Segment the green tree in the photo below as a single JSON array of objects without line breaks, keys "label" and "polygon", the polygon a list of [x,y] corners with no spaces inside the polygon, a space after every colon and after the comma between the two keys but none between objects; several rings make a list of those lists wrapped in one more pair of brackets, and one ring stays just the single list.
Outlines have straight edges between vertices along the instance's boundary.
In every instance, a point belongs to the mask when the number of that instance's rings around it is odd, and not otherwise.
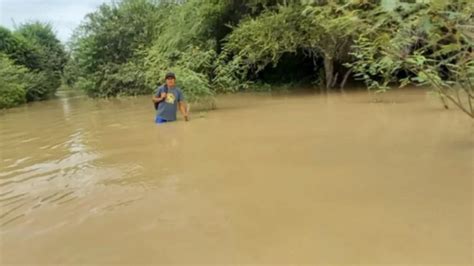
[{"label": "green tree", "polygon": [[27,73],[27,69],[21,66],[15,65],[13,61],[8,58],[4,53],[0,53],[0,109],[12,107],[26,102],[26,93],[27,83],[25,77]]},{"label": "green tree", "polygon": [[67,56],[63,46],[57,38],[50,24],[38,22],[24,23],[15,31],[15,34],[24,38],[27,42],[33,46],[38,57],[39,66],[29,68],[34,73],[30,84],[34,84],[27,90],[27,100],[43,100],[52,96],[61,84],[61,78],[64,67],[67,61]]},{"label": "green tree", "polygon": [[269,64],[276,65],[284,54],[302,51],[309,57],[313,59],[316,69],[318,58],[323,59],[325,85],[328,89],[336,85],[339,74],[335,70],[335,68],[346,70],[346,74],[340,83],[343,85],[349,76],[350,72],[343,65],[351,60],[350,53],[353,41],[361,31],[360,24],[360,14],[366,6],[366,2],[346,3],[341,4],[333,2],[316,1],[301,5],[297,3],[287,4],[267,11],[257,17],[244,20],[237,26],[229,36],[225,48],[226,52],[238,61],[243,62],[250,72],[260,72]]},{"label": "green tree", "polygon": [[170,71],[178,72],[178,80],[189,100],[193,101],[199,99],[210,100],[217,90],[213,83],[218,54],[221,49],[220,42],[230,30],[227,24],[232,24],[247,12],[251,12],[245,6],[241,6],[234,14],[232,8],[244,3],[231,3],[231,1],[207,0],[191,0],[181,5],[174,5],[169,14],[174,14],[162,22],[160,36],[155,41],[152,47],[146,52],[147,56],[145,61],[147,77],[151,85],[155,86],[161,82],[165,72]]},{"label": "green tree", "polygon": [[424,85],[429,87],[439,96],[445,107],[449,109],[449,101],[465,113],[474,118],[473,99],[474,101],[474,47],[473,36],[463,29],[463,25],[468,25],[468,29],[473,27],[472,14],[474,10],[474,4],[467,1],[459,1],[448,3],[436,1],[430,5],[420,5],[405,9],[399,9],[393,13],[378,12],[376,17],[377,22],[374,27],[368,27],[368,32],[360,37],[356,42],[354,55],[356,59],[351,65],[357,77],[365,81],[369,89],[384,91],[391,88],[394,83],[403,86],[410,84]]},{"label": "green tree", "polygon": [[142,69],[133,68],[141,64],[142,57],[141,52],[151,45],[158,32],[159,22],[165,15],[166,8],[159,9],[158,6],[168,6],[167,2],[158,5],[146,0],[126,0],[116,3],[101,5],[98,10],[88,15],[85,21],[76,32],[71,45],[72,60],[67,70],[75,70],[80,69],[79,74],[82,80],[87,79],[87,84],[94,83],[94,88],[87,86],[89,95],[97,97],[107,97],[122,94],[133,94],[149,92],[150,88],[146,84],[141,76]]},{"label": "green tree", "polygon": [[64,48],[60,42],[56,37],[50,25],[38,22],[23,24],[12,33],[7,29],[0,27],[0,51],[10,58],[16,64],[26,67],[29,75],[25,75],[26,87],[26,101],[43,100],[52,96],[60,85],[61,81],[61,76],[67,57]]},{"label": "green tree", "polygon": [[64,47],[61,43],[57,38],[53,30],[51,25],[39,22],[32,22],[30,23],[23,24],[14,32],[18,35],[20,35],[38,49],[43,61],[40,67],[41,70],[49,70],[61,73],[67,60],[67,56]]},{"label": "green tree", "polygon": [[39,69],[41,64],[41,60],[39,52],[37,48],[30,43],[23,36],[13,33],[9,30],[5,28],[0,26],[0,52],[3,52],[5,54],[17,64],[22,65],[30,69]]}]

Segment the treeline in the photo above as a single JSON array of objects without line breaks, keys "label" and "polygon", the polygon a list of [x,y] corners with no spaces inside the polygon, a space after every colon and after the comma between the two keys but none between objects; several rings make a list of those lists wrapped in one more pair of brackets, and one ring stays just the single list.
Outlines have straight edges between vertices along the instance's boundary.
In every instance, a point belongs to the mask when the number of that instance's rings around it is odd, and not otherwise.
[{"label": "treeline", "polygon": [[[208,99],[217,93],[251,89],[266,83],[287,82],[308,82],[328,89],[344,87],[348,80],[359,80],[365,82],[369,88],[384,90],[395,83],[405,85],[411,83],[434,85],[444,100],[456,100],[455,104],[459,105],[467,99],[471,104],[472,88],[465,91],[467,98],[452,97],[450,90],[470,84],[472,76],[472,37],[460,30],[458,25],[469,25],[472,21],[473,2],[468,0],[443,1],[433,0],[428,4],[401,5],[395,10],[386,10],[378,0],[203,0],[171,1],[124,0],[116,3],[103,5],[95,12],[88,15],[71,42],[72,59],[65,72],[67,83],[84,90],[93,97],[146,94],[152,92],[166,72],[171,70],[177,73],[179,82],[190,99]],[[455,70],[452,66],[462,62],[462,67]],[[464,111],[472,113],[466,105]]]},{"label": "treeline", "polygon": [[12,107],[27,102],[47,99],[53,96],[56,90],[61,84],[61,80],[63,69],[67,62],[68,58],[63,46],[55,35],[50,25],[38,22],[24,24],[20,26],[12,32],[4,27],[0,27],[0,109]]},{"label": "treeline", "polygon": [[[394,10],[387,10],[379,0],[156,0],[124,0],[101,5],[96,11],[88,15],[75,33],[69,44],[70,59],[64,68],[63,80],[69,85],[83,90],[93,97],[111,97],[125,95],[150,94],[161,81],[166,71],[176,72],[179,83],[191,101],[212,99],[215,94],[256,89],[279,83],[307,83],[326,89],[342,88],[349,82],[361,82],[371,89],[383,91],[394,86],[413,84],[430,86],[441,98],[446,107],[454,105],[473,117],[474,73],[473,32],[474,26],[474,2],[470,0],[433,0],[420,4],[402,4]],[[3,70],[22,74],[25,68],[34,74],[53,72],[56,82],[65,60],[56,60],[54,71],[44,72],[48,68],[32,65],[9,54],[1,63],[12,66]],[[26,100],[34,98],[34,86],[23,84]],[[27,37],[20,29],[10,35],[25,41]]]},{"label": "treeline", "polygon": [[474,119],[474,1],[454,0],[450,1],[432,0],[429,5],[416,5],[389,13],[370,12],[367,20],[372,24],[366,24],[369,30],[363,30],[354,40],[350,49],[351,61],[345,64],[355,73],[355,77],[365,82],[369,89],[384,91],[395,85],[404,86],[410,84],[423,85],[439,96],[445,108],[456,107]]}]

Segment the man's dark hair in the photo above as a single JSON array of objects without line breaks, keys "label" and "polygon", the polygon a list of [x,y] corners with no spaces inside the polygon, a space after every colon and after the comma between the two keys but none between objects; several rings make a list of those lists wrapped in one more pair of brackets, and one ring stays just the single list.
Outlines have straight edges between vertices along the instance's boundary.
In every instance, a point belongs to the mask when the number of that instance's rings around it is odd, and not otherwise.
[{"label": "man's dark hair", "polygon": [[170,78],[175,79],[176,79],[176,77],[174,73],[172,72],[168,72],[165,76],[165,80]]}]

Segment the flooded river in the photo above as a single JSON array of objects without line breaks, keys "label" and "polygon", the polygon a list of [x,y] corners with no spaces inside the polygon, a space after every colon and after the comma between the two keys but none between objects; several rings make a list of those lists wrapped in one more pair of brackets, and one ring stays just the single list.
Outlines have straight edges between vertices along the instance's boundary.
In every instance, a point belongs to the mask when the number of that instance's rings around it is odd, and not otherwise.
[{"label": "flooded river", "polygon": [[190,121],[156,126],[150,97],[129,98],[97,101],[79,97],[67,97],[17,108],[0,113],[0,264],[149,264],[192,263],[213,264],[236,263],[384,264],[473,265],[473,231],[474,123],[458,110],[443,111],[438,101],[419,89],[392,91],[376,103],[366,92],[326,95],[304,92],[289,94],[245,94],[221,96],[217,99],[218,110],[206,112],[194,110]]}]

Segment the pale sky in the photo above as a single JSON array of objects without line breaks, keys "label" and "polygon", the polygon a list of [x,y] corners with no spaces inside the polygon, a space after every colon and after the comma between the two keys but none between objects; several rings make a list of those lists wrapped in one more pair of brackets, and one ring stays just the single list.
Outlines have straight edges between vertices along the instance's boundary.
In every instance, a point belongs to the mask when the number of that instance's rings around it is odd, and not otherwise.
[{"label": "pale sky", "polygon": [[38,20],[42,22],[47,22],[51,23],[59,39],[63,42],[67,41],[76,27],[80,24],[86,14],[92,12],[101,4],[105,2],[111,2],[111,0],[0,0],[0,25],[13,30],[15,24],[18,25],[22,23],[34,20]]}]

